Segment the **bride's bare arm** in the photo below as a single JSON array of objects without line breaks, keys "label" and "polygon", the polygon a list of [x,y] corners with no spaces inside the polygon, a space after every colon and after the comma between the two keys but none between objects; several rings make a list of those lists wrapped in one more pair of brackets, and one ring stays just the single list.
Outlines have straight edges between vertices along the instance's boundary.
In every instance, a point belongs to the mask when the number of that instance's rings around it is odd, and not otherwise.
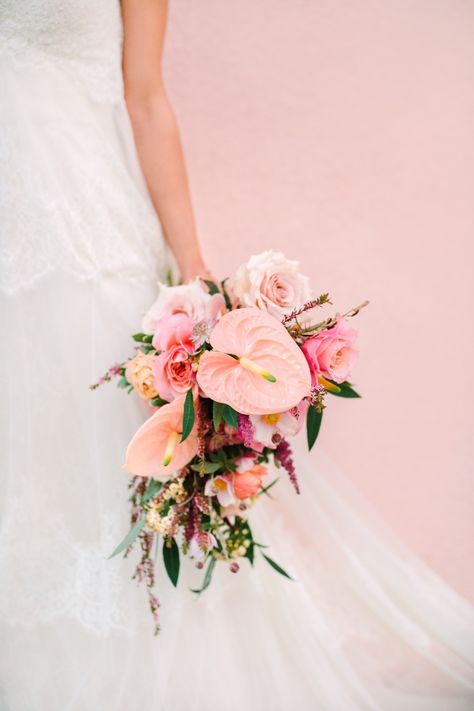
[{"label": "bride's bare arm", "polygon": [[167,15],[167,0],[122,0],[124,28],[123,70],[125,86],[125,97],[133,128],[139,158],[152,200],[159,216],[167,240],[176,257],[183,281],[187,281],[197,275],[205,276],[207,272],[202,256],[197,236],[183,152],[177,122],[165,89],[162,73],[162,57]]}]

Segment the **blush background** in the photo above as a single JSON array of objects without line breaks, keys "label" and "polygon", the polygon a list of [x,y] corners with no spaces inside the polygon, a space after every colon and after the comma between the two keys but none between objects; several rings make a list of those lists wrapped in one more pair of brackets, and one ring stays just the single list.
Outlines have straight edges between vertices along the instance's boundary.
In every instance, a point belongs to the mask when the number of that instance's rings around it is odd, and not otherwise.
[{"label": "blush background", "polygon": [[472,420],[474,351],[472,335],[472,259],[474,159],[474,4],[457,0],[257,0],[172,0],[165,59],[168,87],[181,127],[199,231],[213,273],[226,276],[251,254],[272,247],[300,260],[318,293],[329,290],[337,307],[348,308],[367,297],[372,305],[357,318],[362,356],[353,377],[364,398],[356,403],[331,399],[319,444],[404,541],[462,594],[474,601],[473,552]]}]

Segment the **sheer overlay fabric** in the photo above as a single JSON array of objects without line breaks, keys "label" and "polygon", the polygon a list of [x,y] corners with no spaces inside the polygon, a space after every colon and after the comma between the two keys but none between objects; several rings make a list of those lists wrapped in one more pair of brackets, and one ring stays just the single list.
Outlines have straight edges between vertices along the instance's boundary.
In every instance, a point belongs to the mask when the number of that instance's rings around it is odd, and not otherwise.
[{"label": "sheer overlay fabric", "polygon": [[264,497],[252,513],[256,539],[271,546],[267,552],[292,574],[293,582],[277,575],[260,556],[253,570],[243,564],[237,576],[218,565],[213,584],[198,600],[190,591],[203,577],[191,564],[184,564],[178,590],[173,589],[158,561],[158,587],[162,616],[162,634],[154,639],[144,590],[130,581],[134,560],[106,559],[128,528],[127,475],[121,467],[127,441],[148,414],[145,405],[108,384],[92,394],[88,388],[112,363],[129,355],[132,334],[156,294],[156,278],[164,278],[170,264],[163,237],[140,171],[123,97],[120,63],[122,33],[119,0],[0,0],[0,310],[3,344],[0,355],[1,431],[0,465],[3,477],[0,493],[0,710],[5,711],[122,711],[146,708],[156,711],[238,711],[289,711],[297,707],[303,711],[468,711],[474,707],[473,610],[397,544],[344,486],[334,486],[330,464],[320,456],[309,459],[302,448],[296,460],[303,494],[298,497],[285,479],[272,489],[273,499]]}]

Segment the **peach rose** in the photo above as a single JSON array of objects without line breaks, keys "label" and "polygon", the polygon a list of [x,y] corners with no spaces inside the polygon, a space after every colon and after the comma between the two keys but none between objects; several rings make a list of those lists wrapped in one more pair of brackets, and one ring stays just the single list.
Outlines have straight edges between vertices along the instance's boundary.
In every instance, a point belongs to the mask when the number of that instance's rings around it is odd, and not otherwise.
[{"label": "peach rose", "polygon": [[280,252],[275,252],[270,250],[253,256],[244,264],[239,267],[232,285],[233,291],[244,306],[256,307],[266,311],[279,319],[284,315],[301,306],[312,298],[308,278],[300,273],[298,262],[289,260]]},{"label": "peach rose", "polygon": [[262,478],[267,472],[266,467],[261,464],[256,464],[252,457],[243,457],[240,461],[237,467],[237,471],[233,475],[232,480],[235,496],[239,499],[245,499],[250,497],[256,495],[262,486]]},{"label": "peach rose", "polygon": [[153,372],[153,367],[156,359],[155,355],[139,353],[127,362],[125,375],[128,381],[133,386],[140,396],[148,400],[153,398],[158,395],[155,384]]},{"label": "peach rose", "polygon": [[349,378],[351,370],[358,356],[358,352],[353,345],[357,336],[357,332],[349,326],[346,318],[340,317],[334,327],[323,331],[305,341],[302,348],[310,367],[313,383],[317,383],[317,378],[319,374],[337,383],[343,382]]},{"label": "peach rose", "polygon": [[181,344],[176,344],[170,349],[155,357],[153,371],[155,384],[160,397],[170,402],[179,396],[187,392],[195,383],[195,373],[192,368],[192,361],[189,357],[189,352],[187,348]]}]

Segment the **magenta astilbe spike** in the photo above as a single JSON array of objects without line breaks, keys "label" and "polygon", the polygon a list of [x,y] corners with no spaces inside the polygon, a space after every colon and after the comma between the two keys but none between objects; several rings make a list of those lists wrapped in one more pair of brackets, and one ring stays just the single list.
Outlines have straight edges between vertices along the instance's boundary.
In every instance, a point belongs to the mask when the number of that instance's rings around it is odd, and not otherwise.
[{"label": "magenta astilbe spike", "polygon": [[287,471],[290,480],[297,494],[300,494],[300,491],[295,468],[291,448],[288,442],[284,439],[282,439],[276,448],[275,452],[275,456],[283,468]]},{"label": "magenta astilbe spike", "polygon": [[252,444],[254,440],[254,429],[249,417],[247,415],[239,414],[238,417],[238,435],[242,442],[246,447],[252,448]]}]

